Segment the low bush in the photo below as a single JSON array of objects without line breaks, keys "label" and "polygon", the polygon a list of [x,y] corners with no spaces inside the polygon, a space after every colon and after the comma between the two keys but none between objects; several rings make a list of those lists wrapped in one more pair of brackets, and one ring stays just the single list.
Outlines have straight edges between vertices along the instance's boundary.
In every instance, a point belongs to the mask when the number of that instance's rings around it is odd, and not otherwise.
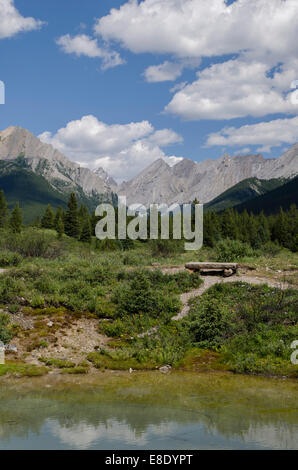
[{"label": "low bush", "polygon": [[38,359],[46,365],[46,366],[50,366],[61,369],[67,369],[74,368],[76,364],[71,361],[63,360],[61,359],[47,358],[42,357]]},{"label": "low bush", "polygon": [[9,343],[13,336],[13,333],[9,327],[10,319],[9,320],[9,315],[0,313],[0,342],[1,340],[4,344]]},{"label": "low bush", "polygon": [[1,242],[1,247],[8,250],[17,253],[26,258],[35,257],[54,259],[60,256],[62,252],[63,244],[57,241],[55,232],[53,231],[40,230],[32,227],[28,227],[20,233],[6,233]]},{"label": "low bush", "polygon": [[291,349],[291,344],[298,336],[298,298],[297,291],[289,289],[283,290],[266,286],[254,286],[243,283],[219,284],[212,287],[200,298],[193,301],[189,317],[183,321],[183,327],[187,330],[193,344],[197,347],[220,352],[223,360],[231,370],[238,372],[248,372],[272,374],[297,374],[297,368],[290,363]]},{"label": "low bush", "polygon": [[257,257],[260,253],[257,251],[252,249],[249,244],[241,242],[240,240],[235,240],[225,239],[227,240],[222,240],[217,243],[215,247],[216,261],[221,262],[236,262],[246,257]]},{"label": "low bush", "polygon": [[157,240],[151,240],[150,244],[151,248],[151,252],[153,257],[166,257],[184,252],[184,244],[183,240],[167,240],[159,239]]},{"label": "low bush", "polygon": [[276,256],[281,252],[282,248],[278,243],[275,243],[271,241],[269,241],[263,245],[261,250],[263,254],[264,254],[267,256],[272,257]]},{"label": "low bush", "polygon": [[17,266],[21,263],[23,258],[22,257],[20,254],[6,250],[1,250],[0,253],[0,268],[3,268],[11,266]]}]

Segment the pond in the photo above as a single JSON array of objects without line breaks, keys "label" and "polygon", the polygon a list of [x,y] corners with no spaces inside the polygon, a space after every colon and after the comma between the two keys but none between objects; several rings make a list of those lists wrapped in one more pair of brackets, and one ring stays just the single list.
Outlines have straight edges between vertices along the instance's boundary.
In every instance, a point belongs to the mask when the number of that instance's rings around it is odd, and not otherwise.
[{"label": "pond", "polygon": [[298,382],[293,380],[269,379],[220,373],[199,374],[182,372],[163,374],[159,372],[125,373],[100,372],[86,377],[60,376],[47,376],[39,378],[10,379],[0,378],[0,449],[97,449],[114,450],[171,449],[175,450],[226,449],[298,449]]}]

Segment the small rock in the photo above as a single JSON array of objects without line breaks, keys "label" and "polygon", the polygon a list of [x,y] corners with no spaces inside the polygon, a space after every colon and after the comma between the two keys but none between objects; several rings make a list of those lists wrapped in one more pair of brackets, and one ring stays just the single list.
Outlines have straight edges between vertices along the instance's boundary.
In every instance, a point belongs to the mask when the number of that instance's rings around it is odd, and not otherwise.
[{"label": "small rock", "polygon": [[13,345],[8,344],[8,345],[5,346],[5,350],[8,352],[10,352],[17,353],[18,351],[17,347]]},{"label": "small rock", "polygon": [[158,369],[162,372],[169,372],[171,370],[171,366],[170,365],[166,365],[161,367]]}]

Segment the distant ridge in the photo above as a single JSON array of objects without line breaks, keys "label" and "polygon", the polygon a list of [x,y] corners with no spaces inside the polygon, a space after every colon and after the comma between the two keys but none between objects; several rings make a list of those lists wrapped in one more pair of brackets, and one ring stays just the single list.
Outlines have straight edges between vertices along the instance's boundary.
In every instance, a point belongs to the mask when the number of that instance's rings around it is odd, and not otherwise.
[{"label": "distant ridge", "polygon": [[222,211],[228,208],[233,207],[262,195],[272,190],[285,184],[289,180],[281,178],[268,180],[261,180],[257,178],[249,178],[237,184],[220,195],[213,200],[209,203],[205,204],[204,209],[213,211],[217,212]]},{"label": "distant ridge", "polygon": [[267,215],[274,214],[278,212],[281,206],[284,210],[288,210],[293,203],[298,207],[298,177],[295,178],[283,185],[265,194],[243,203],[234,207],[238,212],[242,212],[245,210],[252,213],[257,214],[263,211]]}]

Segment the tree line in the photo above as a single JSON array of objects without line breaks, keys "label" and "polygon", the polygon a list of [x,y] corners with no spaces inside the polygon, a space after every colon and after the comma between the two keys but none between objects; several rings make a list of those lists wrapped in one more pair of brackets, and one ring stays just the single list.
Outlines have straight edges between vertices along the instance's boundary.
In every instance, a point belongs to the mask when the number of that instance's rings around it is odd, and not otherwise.
[{"label": "tree line", "polygon": [[[204,246],[213,247],[220,240],[228,239],[241,241],[248,244],[254,249],[258,249],[270,241],[278,244],[294,252],[298,252],[298,211],[295,205],[292,205],[289,210],[285,212],[281,207],[278,213],[267,216],[262,212],[257,215],[244,211],[240,214],[232,208],[219,213],[209,212],[204,212]],[[63,238],[63,234],[89,244],[95,234],[95,228],[99,218],[95,216],[95,212],[90,213],[85,204],[79,207],[75,193],[71,193],[65,210],[61,207],[54,211],[49,204],[42,217],[36,219],[33,225],[40,228],[56,230],[59,239]],[[14,232],[21,232],[23,225],[22,211],[18,202],[10,214],[5,197],[4,192],[0,190],[0,228],[9,228]],[[128,242],[127,248],[133,247],[133,243]],[[115,211],[117,224],[117,207]]]}]

